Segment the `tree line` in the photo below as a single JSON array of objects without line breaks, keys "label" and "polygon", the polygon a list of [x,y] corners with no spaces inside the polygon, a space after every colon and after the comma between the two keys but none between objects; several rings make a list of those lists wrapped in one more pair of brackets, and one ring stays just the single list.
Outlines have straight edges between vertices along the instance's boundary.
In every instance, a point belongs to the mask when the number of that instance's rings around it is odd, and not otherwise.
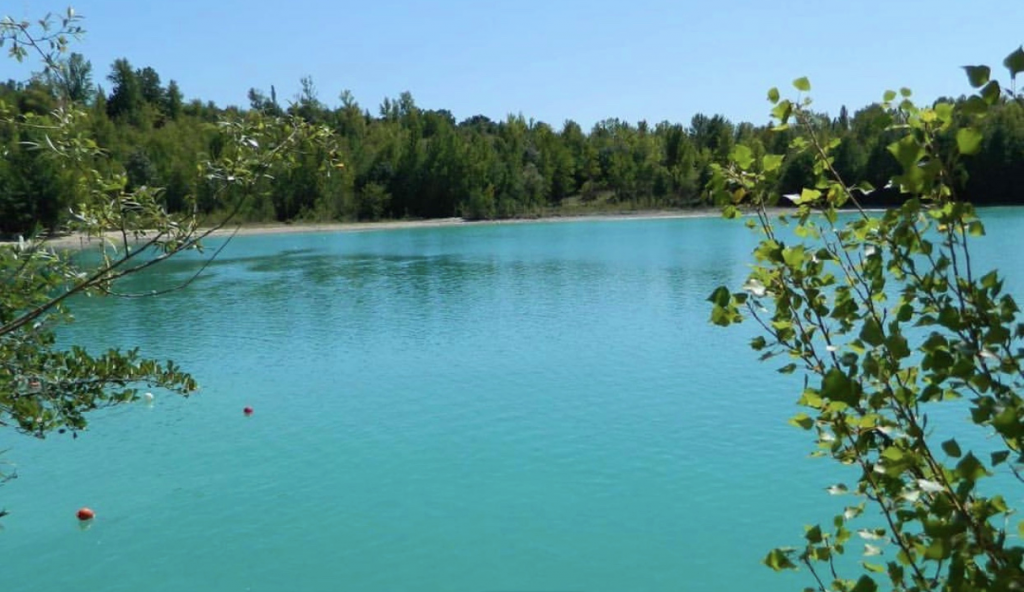
[{"label": "tree line", "polygon": [[[159,187],[167,211],[181,210],[193,195],[199,208],[214,214],[217,202],[199,164],[221,154],[223,138],[214,125],[220,118],[256,111],[269,115],[298,115],[309,123],[328,127],[338,136],[338,160],[345,165],[330,176],[320,175],[321,146],[295,152],[287,174],[272,179],[239,213],[243,221],[273,222],[461,217],[472,219],[510,218],[595,209],[679,208],[700,205],[715,165],[726,163],[735,145],[749,146],[754,155],[791,152],[792,135],[764,125],[735,123],[721,115],[695,114],[688,124],[605,119],[588,130],[568,119],[559,128],[515,114],[497,122],[481,114],[459,121],[448,111],[419,108],[410,92],[384,99],[374,114],[345,90],[334,107],[323,102],[311,77],[302,78],[299,94],[283,104],[274,91],[248,90],[248,107],[222,106],[196,99],[187,102],[174,79],[165,84],[154,68],[133,66],[126,58],[115,60],[106,79],[109,90],[94,81],[92,64],[79,53],[66,57],[63,76],[35,75],[28,80],[0,82],[0,99],[14,114],[44,127],[63,101],[73,100],[87,111],[83,132],[107,153],[101,164],[124,176],[126,188]],[[27,141],[25,126],[0,125],[0,233],[11,234],[58,228],[72,205],[86,198],[75,185],[75,177],[35,141]],[[984,118],[982,150],[967,164],[963,195],[979,205],[1024,203],[1024,114],[1020,101],[1007,96]],[[898,134],[897,110],[874,103],[850,114],[844,106],[836,117],[816,112],[813,123],[826,141],[835,142],[834,167],[847,184],[868,182],[880,187],[900,166],[888,147]],[[778,194],[796,193],[814,181],[814,161],[808,154],[788,159],[775,187]],[[882,204],[899,196],[892,188],[873,197]],[[959,105],[967,99],[945,99]],[[955,136],[955,124],[944,141]]]}]

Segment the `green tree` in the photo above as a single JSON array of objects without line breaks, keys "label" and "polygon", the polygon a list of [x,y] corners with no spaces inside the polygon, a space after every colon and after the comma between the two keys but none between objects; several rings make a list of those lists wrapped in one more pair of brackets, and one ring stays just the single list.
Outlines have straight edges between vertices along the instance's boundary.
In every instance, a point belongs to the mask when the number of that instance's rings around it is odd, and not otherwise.
[{"label": "green tree", "polygon": [[283,114],[283,111],[277,102],[272,86],[271,97],[267,97],[262,91],[254,88],[250,88],[247,94],[250,104],[251,109],[263,112],[269,115],[277,116]]},{"label": "green tree", "polygon": [[[1022,523],[1013,524],[1024,439],[1024,354],[1019,309],[997,271],[978,270],[970,247],[985,231],[972,206],[962,199],[963,164],[980,152],[985,117],[999,108],[1004,92],[987,67],[968,67],[969,79],[978,92],[964,102],[916,106],[908,89],[886,92],[880,107],[899,124],[886,148],[899,167],[888,181],[901,192],[900,204],[878,213],[866,211],[861,195],[873,191],[868,184],[856,189],[841,176],[832,159],[840,140],[826,137],[806,95],[811,85],[804,77],[793,82],[802,98],[781,100],[778,90],[769,91],[777,130],[793,129],[789,158],[811,157],[814,178],[800,191],[793,220],[772,216],[767,208],[778,201],[777,184],[786,156],[769,154],[757,159],[746,145],[733,148],[728,164],[716,167],[712,190],[730,218],[749,206],[761,240],[754,252],[755,265],[743,289],[733,292],[723,285],[711,295],[713,323],[726,326],[750,317],[762,328],[750,345],[766,359],[783,358],[781,372],[802,374],[804,387],[797,401],[803,409],[790,422],[814,435],[816,455],[837,461],[856,482],[832,484],[827,491],[850,500],[830,523],[806,526],[801,546],[773,549],[764,560],[773,570],[807,568],[814,589],[861,592],[879,590],[1010,591],[1024,588]],[[940,404],[962,410],[976,433],[963,425],[943,424],[934,406]],[[1012,78],[1024,71],[1024,56],[1006,61]],[[841,558],[848,553],[860,556],[859,564]]]},{"label": "green tree", "polygon": [[62,85],[61,93],[69,100],[75,103],[84,103],[92,98],[94,90],[92,79],[92,64],[79,53],[71,53],[66,60],[62,60],[59,65],[64,72],[62,76],[54,77],[54,83]]},{"label": "green tree", "polygon": [[300,79],[300,92],[295,102],[289,110],[289,112],[303,118],[308,122],[315,123],[322,123],[325,118],[325,110],[324,106],[319,99],[317,88],[311,76],[305,76]]},{"label": "green tree", "polygon": [[171,120],[178,120],[182,113],[183,101],[183,96],[177,83],[175,80],[170,80],[165,95],[165,101],[163,106],[163,110],[166,114],[167,118]]},{"label": "green tree", "polygon": [[161,108],[165,102],[165,91],[162,86],[159,75],[153,68],[148,66],[136,71],[136,77],[139,85],[139,89],[143,100],[150,104]]},{"label": "green tree", "polygon": [[360,220],[379,220],[387,209],[391,198],[385,186],[374,182],[370,182],[362,187],[358,192],[356,208],[356,217]]},{"label": "green tree", "polygon": [[111,94],[107,99],[107,112],[110,118],[114,119],[123,117],[129,119],[133,124],[137,124],[144,101],[142,86],[136,72],[126,58],[119,58],[111,65],[111,74],[107,77],[113,86]]},{"label": "green tree", "polygon": [[156,168],[144,150],[138,149],[130,154],[125,164],[126,180],[126,189],[131,190],[145,186],[154,186],[159,184],[158,175]]}]

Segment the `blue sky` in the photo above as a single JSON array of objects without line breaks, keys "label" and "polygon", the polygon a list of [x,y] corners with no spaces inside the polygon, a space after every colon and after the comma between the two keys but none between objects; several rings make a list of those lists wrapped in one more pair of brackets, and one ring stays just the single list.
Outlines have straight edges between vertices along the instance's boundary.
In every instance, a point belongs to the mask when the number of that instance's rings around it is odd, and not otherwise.
[{"label": "blue sky", "polygon": [[[722,114],[736,121],[767,122],[766,90],[772,86],[786,87],[798,75],[811,78],[816,107],[835,114],[843,103],[853,110],[878,99],[886,88],[910,87],[921,100],[969,91],[959,65],[986,63],[1002,74],[1002,57],[1024,42],[1024,0],[902,0],[874,1],[790,0],[780,1],[552,0],[415,2],[411,0],[152,0],[84,0],[70,4],[85,17],[86,38],[75,47],[94,63],[96,81],[104,83],[112,60],[126,56],[135,67],[155,67],[164,83],[175,78],[186,97],[244,106],[250,86],[267,90],[274,84],[282,101],[295,97],[301,76],[312,76],[323,102],[335,107],[341,90],[350,89],[361,105],[375,113],[382,99],[409,90],[420,107],[449,109],[458,120],[480,113],[497,120],[513,112],[556,125],[573,118],[586,128],[603,119],[688,122],[694,113]],[[31,19],[69,5],[38,0],[7,0],[0,13]],[[0,63],[0,78],[23,78],[27,71],[8,60]]]}]

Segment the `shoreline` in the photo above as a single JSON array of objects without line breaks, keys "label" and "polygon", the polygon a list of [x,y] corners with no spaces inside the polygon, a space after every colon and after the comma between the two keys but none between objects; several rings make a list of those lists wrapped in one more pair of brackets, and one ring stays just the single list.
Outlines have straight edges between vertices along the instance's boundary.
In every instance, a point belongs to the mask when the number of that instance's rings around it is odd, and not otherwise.
[{"label": "shoreline", "polygon": [[[713,208],[703,208],[690,211],[672,210],[656,210],[621,213],[539,216],[534,218],[518,218],[475,220],[468,220],[460,217],[440,218],[417,220],[396,220],[369,222],[295,223],[278,223],[243,225],[238,228],[237,236],[254,235],[293,234],[328,232],[367,232],[423,228],[506,225],[540,223],[609,221],[668,219],[704,218],[721,216],[720,210]],[[234,229],[225,228],[215,232],[212,236],[230,235]]]},{"label": "shoreline", "polygon": [[[721,217],[721,209],[712,207],[689,210],[652,210],[632,212],[598,213],[574,215],[554,215],[531,218],[518,218],[491,220],[468,220],[459,217],[416,220],[399,220],[372,222],[288,223],[262,223],[247,225],[229,226],[213,231],[208,238],[217,238],[233,236],[253,236],[287,234],[371,232],[406,229],[539,223],[676,219]],[[100,237],[88,237],[78,232],[46,238],[43,242],[48,246],[58,248],[85,248],[100,242]],[[116,232],[108,232],[105,236],[117,241],[121,236]],[[17,244],[17,241],[0,241],[0,245]]]}]

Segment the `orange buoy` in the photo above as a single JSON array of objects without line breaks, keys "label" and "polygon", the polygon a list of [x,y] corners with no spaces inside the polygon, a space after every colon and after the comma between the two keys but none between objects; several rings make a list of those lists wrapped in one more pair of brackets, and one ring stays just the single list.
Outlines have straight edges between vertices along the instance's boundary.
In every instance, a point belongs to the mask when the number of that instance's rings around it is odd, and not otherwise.
[{"label": "orange buoy", "polygon": [[89,521],[95,518],[95,512],[91,509],[87,507],[81,507],[77,512],[77,518],[81,521]]},{"label": "orange buoy", "polygon": [[253,408],[249,406],[245,406],[247,407],[244,407],[243,412],[246,416],[251,416],[253,413]]}]

